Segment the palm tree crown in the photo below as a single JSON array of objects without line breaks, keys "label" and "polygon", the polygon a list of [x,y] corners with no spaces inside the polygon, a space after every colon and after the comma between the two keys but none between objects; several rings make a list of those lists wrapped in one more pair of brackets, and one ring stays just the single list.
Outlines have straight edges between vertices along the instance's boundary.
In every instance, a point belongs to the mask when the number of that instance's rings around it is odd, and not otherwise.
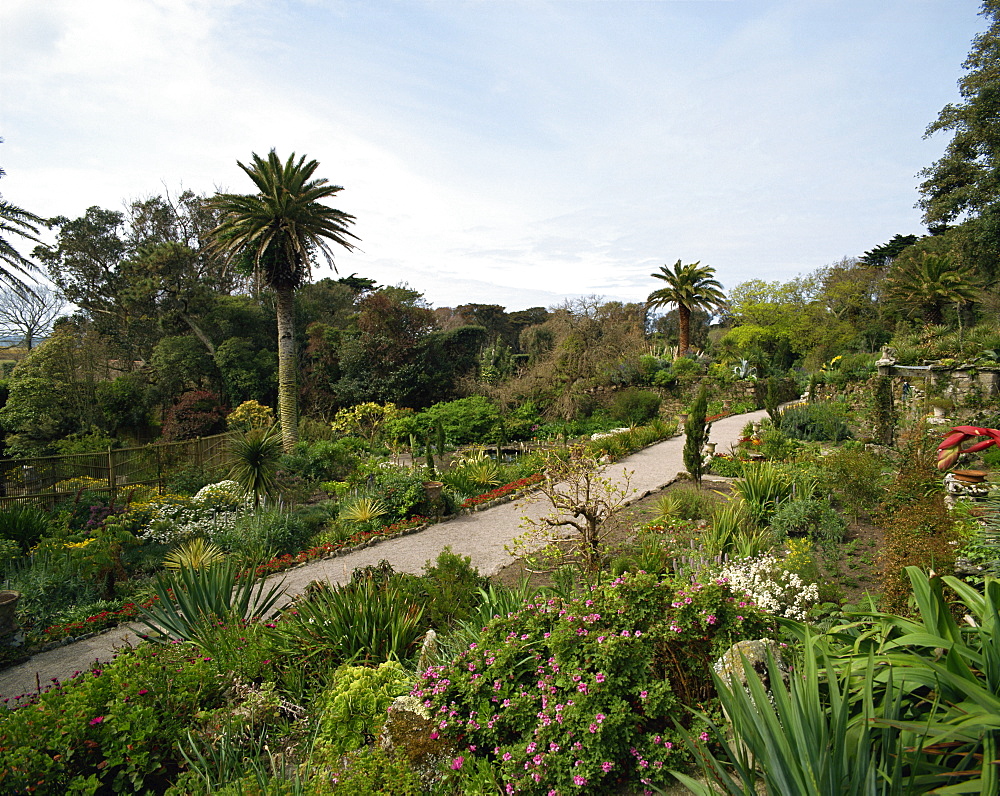
[{"label": "palm tree crown", "polygon": [[272,149],[266,160],[254,153],[250,166],[237,162],[258,188],[258,194],[219,194],[210,203],[223,214],[223,220],[213,232],[216,248],[232,262],[248,264],[263,284],[274,289],[286,287],[294,289],[308,281],[314,253],[321,253],[329,264],[334,263],[330,242],[337,243],[350,251],[355,248],[349,239],[358,240],[346,227],[355,221],[353,216],[325,205],[321,201],[339,193],[343,187],[329,184],[325,178],[311,178],[319,164],[302,156],[296,162],[294,153],[283,163]]},{"label": "palm tree crown", "polygon": [[257,194],[219,194],[209,203],[223,214],[221,222],[212,232],[215,247],[229,263],[252,272],[260,282],[277,293],[276,311],[278,328],[278,406],[283,448],[289,453],[297,439],[297,359],[294,338],[294,290],[309,280],[314,254],[321,253],[329,264],[333,264],[332,242],[351,250],[355,249],[351,239],[358,240],[347,228],[355,220],[353,216],[325,205],[321,201],[337,194],[342,188],[312,176],[318,167],[317,160],[296,159],[294,152],[284,163],[272,149],[265,160],[254,153],[250,165],[238,164],[258,188]]},{"label": "palm tree crown", "polygon": [[692,311],[697,309],[709,311],[725,305],[725,295],[719,282],[714,278],[715,269],[709,266],[701,266],[699,262],[684,265],[679,259],[671,269],[664,265],[660,267],[660,272],[651,274],[655,278],[663,280],[666,284],[650,294],[647,300],[647,307],[654,308],[674,304],[678,307],[679,325],[680,329],[679,354],[685,353],[689,347],[690,333],[690,319]]},{"label": "palm tree crown", "polygon": [[39,231],[38,227],[46,224],[45,220],[0,198],[0,281],[4,282],[16,289],[30,289],[23,277],[27,277],[32,271],[37,271],[37,266],[19,253],[8,238],[12,234],[36,243],[41,243],[37,236]]}]

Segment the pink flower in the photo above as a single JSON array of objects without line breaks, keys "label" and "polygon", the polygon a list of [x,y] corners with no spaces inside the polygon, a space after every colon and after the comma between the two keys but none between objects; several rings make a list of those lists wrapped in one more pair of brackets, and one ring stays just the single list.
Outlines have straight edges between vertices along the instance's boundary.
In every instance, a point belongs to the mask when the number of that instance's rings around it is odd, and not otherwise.
[{"label": "pink flower", "polygon": [[578,775],[573,775],[573,782],[575,786],[581,787],[587,784],[587,781],[585,777]]},{"label": "pink flower", "polygon": [[610,771],[613,767],[613,763],[609,761],[602,762],[602,770],[606,773]]},{"label": "pink flower", "polygon": [[709,737],[707,732],[702,732],[699,737],[703,742],[709,741]]},{"label": "pink flower", "polygon": [[106,716],[102,716],[98,716],[92,719],[89,723],[90,726],[94,726],[103,722]]},{"label": "pink flower", "polygon": [[460,756],[452,761],[451,765],[451,769],[456,770],[460,769],[464,762],[464,757]]}]

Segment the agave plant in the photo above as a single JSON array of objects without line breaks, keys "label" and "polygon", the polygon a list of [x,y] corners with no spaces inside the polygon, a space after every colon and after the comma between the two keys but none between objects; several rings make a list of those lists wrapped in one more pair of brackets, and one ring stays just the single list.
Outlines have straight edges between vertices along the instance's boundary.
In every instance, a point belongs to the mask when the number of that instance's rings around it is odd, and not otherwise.
[{"label": "agave plant", "polygon": [[341,520],[362,525],[368,526],[385,516],[388,512],[388,508],[382,500],[367,496],[357,496],[342,505],[339,514]]},{"label": "agave plant", "polygon": [[441,480],[446,484],[464,495],[472,496],[484,493],[499,485],[502,481],[501,470],[498,464],[483,451],[478,451],[467,455],[453,465],[449,471],[441,476]]},{"label": "agave plant", "polygon": [[164,558],[163,565],[167,570],[176,571],[185,568],[197,571],[206,569],[222,561],[226,555],[220,547],[201,538],[195,538],[183,543],[169,552]]},{"label": "agave plant", "polygon": [[151,630],[147,638],[156,641],[192,641],[204,645],[209,630],[220,621],[247,621],[267,615],[275,606],[284,593],[283,581],[268,586],[265,580],[255,581],[250,578],[240,578],[238,564],[232,560],[225,560],[201,571],[182,565],[177,571],[158,574],[153,589],[158,600],[148,607],[140,607],[140,621]]}]

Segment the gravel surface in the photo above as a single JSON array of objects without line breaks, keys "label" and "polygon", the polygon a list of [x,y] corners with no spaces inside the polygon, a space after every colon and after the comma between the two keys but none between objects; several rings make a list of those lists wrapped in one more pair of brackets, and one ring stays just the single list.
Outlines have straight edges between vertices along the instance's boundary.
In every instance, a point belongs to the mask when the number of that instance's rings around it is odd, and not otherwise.
[{"label": "gravel surface", "polygon": [[[492,575],[515,560],[503,548],[524,531],[520,526],[522,516],[539,517],[547,513],[545,505],[520,500],[458,517],[430,526],[421,532],[388,540],[338,558],[316,561],[273,577],[284,582],[288,599],[302,592],[309,582],[320,580],[342,583],[348,580],[353,569],[388,560],[396,571],[420,574],[426,562],[435,560],[444,547],[450,546],[454,553],[471,557],[473,565],[483,574]],[[141,625],[124,625],[93,637],[38,654],[22,664],[0,671],[0,698],[9,697],[8,706],[13,706],[17,697],[50,687],[54,680],[64,680],[97,662],[107,663],[118,649],[140,643],[138,635]],[[609,466],[606,472],[619,484],[624,483],[624,472],[630,472],[631,501],[637,500],[663,488],[684,471],[682,455],[683,435],[650,446]],[[721,453],[736,442],[747,420],[760,420],[767,413],[760,411],[724,418],[713,423],[710,439]]]}]

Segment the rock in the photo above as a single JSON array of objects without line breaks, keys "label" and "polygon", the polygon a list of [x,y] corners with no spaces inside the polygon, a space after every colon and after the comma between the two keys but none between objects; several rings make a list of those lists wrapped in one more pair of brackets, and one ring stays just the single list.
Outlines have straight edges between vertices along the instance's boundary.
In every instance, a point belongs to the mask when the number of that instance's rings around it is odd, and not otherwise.
[{"label": "rock", "polygon": [[449,739],[437,735],[437,723],[432,719],[429,711],[418,698],[407,695],[396,698],[388,710],[387,717],[380,741],[381,746],[389,753],[405,758],[423,782],[428,785],[434,781],[442,767],[456,755],[456,745]]},{"label": "rock", "polygon": [[782,680],[787,682],[787,669],[781,660],[781,650],[777,643],[770,639],[760,639],[758,640],[746,640],[739,642],[726,651],[714,665],[715,672],[727,683],[733,678],[742,685],[746,685],[746,673],[743,666],[744,657],[758,675],[767,690],[771,690],[768,662],[768,653],[773,657],[782,676]]}]

